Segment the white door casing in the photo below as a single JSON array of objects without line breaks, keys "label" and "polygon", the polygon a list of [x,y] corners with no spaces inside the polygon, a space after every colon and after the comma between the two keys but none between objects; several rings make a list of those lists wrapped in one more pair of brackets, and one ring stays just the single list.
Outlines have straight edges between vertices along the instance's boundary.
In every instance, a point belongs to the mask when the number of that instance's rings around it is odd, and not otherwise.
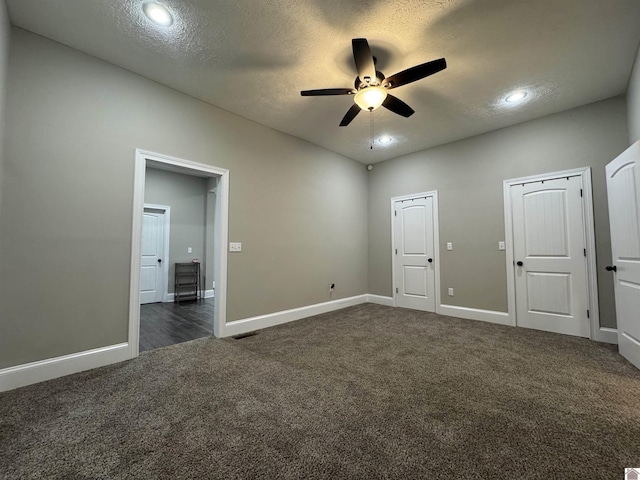
[{"label": "white door casing", "polygon": [[607,267],[615,277],[614,281],[619,353],[640,369],[640,142],[637,142],[606,166],[607,185],[613,265]]},{"label": "white door casing", "polygon": [[136,358],[139,352],[140,310],[140,273],[142,221],[144,206],[145,170],[147,166],[201,176],[218,178],[217,197],[214,220],[214,279],[216,287],[216,300],[214,304],[213,325],[215,338],[227,336],[226,324],[227,286],[227,260],[229,201],[230,170],[139,149],[136,149],[135,154],[132,213],[131,261],[129,290],[130,288],[128,338],[129,358]]},{"label": "white door casing", "polygon": [[564,178],[511,185],[511,200],[513,236],[513,253],[515,274],[516,324],[524,327],[590,338],[588,280],[582,190],[582,180],[580,176],[569,176]]},{"label": "white door casing", "polygon": [[438,271],[436,267],[439,260],[437,256],[437,192],[430,192],[392,199],[392,208],[393,230],[392,248],[394,280],[393,285],[395,306],[433,312],[437,311],[436,306]]},{"label": "white door casing", "polygon": [[168,254],[170,207],[166,206],[152,205],[145,204],[142,221],[141,250],[140,277],[140,304],[164,302],[168,283]]}]

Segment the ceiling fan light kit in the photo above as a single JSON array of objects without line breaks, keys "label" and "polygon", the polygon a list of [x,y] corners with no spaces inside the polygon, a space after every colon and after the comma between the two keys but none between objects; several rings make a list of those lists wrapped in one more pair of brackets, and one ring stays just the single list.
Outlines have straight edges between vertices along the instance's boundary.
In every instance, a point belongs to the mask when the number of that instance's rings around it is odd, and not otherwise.
[{"label": "ceiling fan light kit", "polygon": [[354,81],[355,89],[336,88],[300,91],[302,96],[353,95],[355,104],[351,107],[341,121],[340,126],[346,126],[358,115],[361,110],[372,111],[382,106],[395,113],[404,117],[410,117],[415,111],[401,100],[387,92],[390,90],[408,84],[434,74],[446,68],[446,60],[443,58],[415,66],[388,77],[376,70],[375,65],[376,61],[372,54],[367,40],[363,38],[352,39],[352,45],[355,64],[358,75]]},{"label": "ceiling fan light kit", "polygon": [[368,111],[373,111],[380,107],[383,103],[387,96],[387,92],[383,87],[376,85],[369,86],[363,87],[355,94],[354,99],[355,103],[363,110]]}]

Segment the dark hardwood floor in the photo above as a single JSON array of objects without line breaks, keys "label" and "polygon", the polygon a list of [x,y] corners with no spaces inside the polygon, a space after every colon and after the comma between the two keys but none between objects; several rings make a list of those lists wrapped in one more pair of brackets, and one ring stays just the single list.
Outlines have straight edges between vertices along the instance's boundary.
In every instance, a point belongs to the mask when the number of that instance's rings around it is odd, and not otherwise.
[{"label": "dark hardwood floor", "polygon": [[154,349],[204,337],[211,336],[213,332],[214,298],[181,304],[169,303],[157,303],[140,305],[140,343],[139,348],[140,352]]}]

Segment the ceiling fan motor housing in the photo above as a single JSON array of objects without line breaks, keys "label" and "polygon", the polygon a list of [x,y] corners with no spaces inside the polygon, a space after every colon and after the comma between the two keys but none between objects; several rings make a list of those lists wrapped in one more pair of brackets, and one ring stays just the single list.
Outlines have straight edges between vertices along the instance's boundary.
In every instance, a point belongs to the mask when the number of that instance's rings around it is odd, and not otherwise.
[{"label": "ceiling fan motor housing", "polygon": [[358,90],[363,87],[371,85],[378,85],[387,86],[383,84],[383,83],[386,77],[385,76],[382,72],[378,71],[376,71],[376,78],[373,82],[367,83],[361,80],[359,76],[357,76],[354,82],[354,86],[356,90]]}]

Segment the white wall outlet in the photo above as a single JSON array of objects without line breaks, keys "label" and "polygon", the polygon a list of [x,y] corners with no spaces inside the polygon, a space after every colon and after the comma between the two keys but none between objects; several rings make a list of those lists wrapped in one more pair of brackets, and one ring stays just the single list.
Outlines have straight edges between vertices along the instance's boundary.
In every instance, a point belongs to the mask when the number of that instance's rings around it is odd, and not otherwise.
[{"label": "white wall outlet", "polygon": [[453,288],[448,288],[448,295],[450,296],[454,296],[454,292]]},{"label": "white wall outlet", "polygon": [[230,242],[229,247],[229,251],[232,252],[241,252],[242,250],[242,243],[238,242]]},{"label": "white wall outlet", "polygon": [[188,247],[187,249],[187,253],[192,253],[193,250],[192,247]]},{"label": "white wall outlet", "polygon": [[506,248],[505,242],[503,241],[499,241],[498,246],[499,250],[505,250]]},{"label": "white wall outlet", "polygon": [[331,283],[329,289],[330,292],[333,292],[335,288],[335,284],[333,283]]},{"label": "white wall outlet", "polygon": [[447,242],[447,250],[449,250],[449,251],[453,250],[453,243],[451,242]]}]

